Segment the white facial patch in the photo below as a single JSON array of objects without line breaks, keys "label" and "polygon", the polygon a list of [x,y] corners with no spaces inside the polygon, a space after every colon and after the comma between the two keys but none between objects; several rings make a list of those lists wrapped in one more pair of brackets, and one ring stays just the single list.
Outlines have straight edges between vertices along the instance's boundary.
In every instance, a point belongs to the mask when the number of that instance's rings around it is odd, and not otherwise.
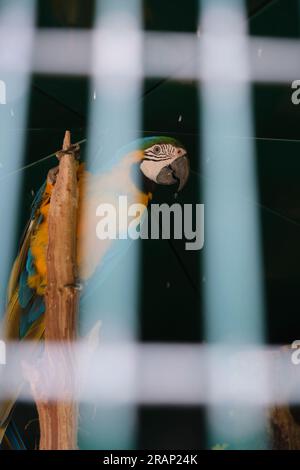
[{"label": "white facial patch", "polygon": [[155,182],[158,175],[162,168],[163,168],[171,163],[176,159],[174,158],[170,158],[169,160],[157,161],[144,160],[141,164],[140,166],[141,170],[144,174],[146,177]]},{"label": "white facial patch", "polygon": [[140,168],[144,175],[152,181],[157,182],[157,177],[161,170],[175,161],[176,159],[186,155],[186,150],[182,148],[175,147],[169,144],[164,144],[160,145],[155,145],[145,151],[145,158],[141,164]]}]

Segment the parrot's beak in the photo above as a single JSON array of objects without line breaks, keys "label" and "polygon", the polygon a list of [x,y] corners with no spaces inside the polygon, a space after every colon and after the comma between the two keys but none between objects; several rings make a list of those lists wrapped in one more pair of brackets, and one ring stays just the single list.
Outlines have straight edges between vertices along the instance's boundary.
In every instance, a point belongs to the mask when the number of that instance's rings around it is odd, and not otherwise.
[{"label": "parrot's beak", "polygon": [[158,184],[167,185],[172,185],[178,182],[178,192],[181,191],[188,181],[189,175],[190,170],[189,161],[186,155],[178,158],[173,162],[165,167],[162,168],[158,175],[156,179]]}]

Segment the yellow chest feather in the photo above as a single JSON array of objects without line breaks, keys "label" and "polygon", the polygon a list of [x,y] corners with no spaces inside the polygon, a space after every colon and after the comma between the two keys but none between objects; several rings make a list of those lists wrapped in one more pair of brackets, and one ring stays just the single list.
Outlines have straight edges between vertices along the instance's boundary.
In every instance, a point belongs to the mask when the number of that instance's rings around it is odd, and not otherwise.
[{"label": "yellow chest feather", "polygon": [[[136,188],[132,182],[128,173],[121,166],[118,170],[106,175],[95,177],[84,171],[83,165],[80,165],[78,172],[79,202],[78,213],[77,242],[77,258],[79,274],[82,279],[86,279],[91,276],[100,263],[104,255],[110,247],[112,240],[99,240],[96,236],[96,227],[98,220],[96,214],[96,210],[99,204],[106,203],[117,204],[117,194],[126,194],[129,198],[129,203],[140,203],[147,207],[148,203],[152,196],[151,193],[146,194]],[[44,295],[47,284],[47,267],[48,225],[48,215],[50,204],[50,200],[53,187],[52,183],[47,183],[41,206],[39,210],[41,218],[41,222],[37,226],[31,237],[30,247],[34,261],[35,273],[28,278],[28,286],[35,289],[38,295]],[[112,189],[118,187],[117,192]]]}]

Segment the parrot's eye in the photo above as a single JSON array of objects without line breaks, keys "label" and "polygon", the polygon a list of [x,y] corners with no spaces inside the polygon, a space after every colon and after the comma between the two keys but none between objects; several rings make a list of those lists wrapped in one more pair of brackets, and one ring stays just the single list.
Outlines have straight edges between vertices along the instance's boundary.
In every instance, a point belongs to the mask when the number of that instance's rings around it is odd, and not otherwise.
[{"label": "parrot's eye", "polygon": [[153,151],[155,154],[160,154],[161,150],[161,147],[159,145],[155,145],[157,146],[154,146]]}]

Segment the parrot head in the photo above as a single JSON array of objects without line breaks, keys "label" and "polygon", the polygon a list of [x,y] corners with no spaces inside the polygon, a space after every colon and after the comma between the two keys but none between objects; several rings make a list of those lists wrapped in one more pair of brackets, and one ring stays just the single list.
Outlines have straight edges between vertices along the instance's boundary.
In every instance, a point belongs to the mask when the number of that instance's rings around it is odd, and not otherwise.
[{"label": "parrot head", "polygon": [[146,178],[155,183],[161,185],[178,185],[177,191],[181,191],[187,182],[189,175],[189,161],[187,156],[187,152],[183,145],[174,138],[161,136],[157,137],[152,137],[141,139],[143,153],[143,157],[140,166],[140,170]]},{"label": "parrot head", "polygon": [[181,191],[187,182],[189,177],[189,161],[185,147],[177,140],[173,138],[164,136],[156,136],[152,137],[148,137],[136,140],[121,148],[116,155],[116,163],[125,159],[129,164],[132,163],[133,175],[138,170],[143,176],[147,187],[158,185],[177,185],[177,192]]}]

